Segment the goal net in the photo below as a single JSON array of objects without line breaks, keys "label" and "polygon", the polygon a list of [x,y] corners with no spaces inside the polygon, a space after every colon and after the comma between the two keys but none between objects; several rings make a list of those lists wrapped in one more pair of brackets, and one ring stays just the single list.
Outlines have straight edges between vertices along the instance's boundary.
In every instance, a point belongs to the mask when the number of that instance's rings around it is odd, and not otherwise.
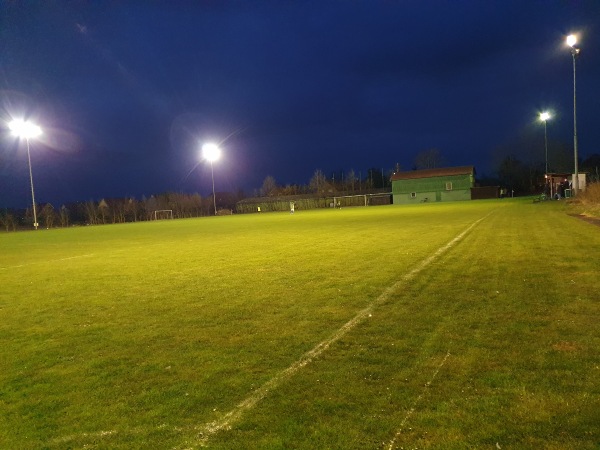
[{"label": "goal net", "polygon": [[153,212],[153,216],[154,220],[155,220],[173,219],[173,211],[171,210],[156,210]]},{"label": "goal net", "polygon": [[329,201],[329,206],[336,208],[355,206],[365,206],[386,205],[391,204],[391,192],[389,193],[363,194],[355,195],[333,196]]}]

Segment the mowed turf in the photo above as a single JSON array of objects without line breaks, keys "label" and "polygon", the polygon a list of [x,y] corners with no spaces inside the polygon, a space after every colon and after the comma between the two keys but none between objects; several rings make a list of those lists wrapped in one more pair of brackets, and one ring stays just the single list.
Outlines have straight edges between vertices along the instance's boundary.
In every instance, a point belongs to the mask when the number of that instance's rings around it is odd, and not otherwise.
[{"label": "mowed turf", "polygon": [[600,443],[600,229],[566,214],[562,203],[508,200],[306,211],[63,229],[0,235],[0,448],[488,448],[597,448]]}]

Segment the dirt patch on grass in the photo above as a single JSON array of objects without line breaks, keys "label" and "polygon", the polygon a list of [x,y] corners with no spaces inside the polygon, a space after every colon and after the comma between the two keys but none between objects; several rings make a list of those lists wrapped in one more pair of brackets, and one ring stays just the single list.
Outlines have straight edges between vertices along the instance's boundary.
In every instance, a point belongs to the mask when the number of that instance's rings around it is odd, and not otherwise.
[{"label": "dirt patch on grass", "polygon": [[557,351],[566,352],[573,352],[578,350],[578,346],[575,343],[571,342],[560,342],[553,345],[552,348]]},{"label": "dirt patch on grass", "polygon": [[582,214],[568,214],[574,217],[578,218],[594,225],[599,226],[600,226],[600,218],[596,217],[587,216]]}]

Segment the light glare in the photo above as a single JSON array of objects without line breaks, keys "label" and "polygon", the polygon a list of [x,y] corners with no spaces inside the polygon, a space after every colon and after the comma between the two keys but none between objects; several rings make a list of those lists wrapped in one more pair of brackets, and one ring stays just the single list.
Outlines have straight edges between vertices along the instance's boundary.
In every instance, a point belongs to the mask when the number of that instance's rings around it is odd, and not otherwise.
[{"label": "light glare", "polygon": [[219,147],[215,144],[211,143],[208,143],[203,145],[202,149],[203,157],[207,160],[211,162],[218,160],[221,154],[221,151]]},{"label": "light glare", "polygon": [[550,119],[551,117],[551,115],[547,112],[542,112],[539,117],[541,121],[545,121],[544,122]]},{"label": "light glare", "polygon": [[567,36],[566,41],[568,46],[573,47],[577,44],[577,36],[573,34]]},{"label": "light glare", "polygon": [[27,121],[16,119],[9,123],[9,127],[13,134],[22,138],[28,139],[37,137],[43,133],[40,127]]}]

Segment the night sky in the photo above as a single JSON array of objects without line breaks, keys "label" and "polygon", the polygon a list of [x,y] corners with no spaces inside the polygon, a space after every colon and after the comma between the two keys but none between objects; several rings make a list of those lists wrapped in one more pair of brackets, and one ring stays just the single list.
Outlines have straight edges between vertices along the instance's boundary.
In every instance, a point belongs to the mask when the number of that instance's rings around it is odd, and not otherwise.
[{"label": "night sky", "polygon": [[412,170],[417,152],[437,147],[447,166],[475,165],[479,174],[493,175],[498,146],[506,148],[525,134],[538,137],[529,149],[514,149],[523,161],[543,155],[543,125],[536,121],[539,112],[548,108],[555,116],[548,124],[549,139],[573,146],[573,70],[571,53],[564,43],[567,33],[579,33],[581,54],[577,62],[577,111],[579,151],[582,158],[600,152],[600,4],[597,0],[527,1],[395,1],[391,0],[239,1],[200,0],[163,2],[0,1],[0,207],[27,207],[31,199],[26,147],[10,134],[7,125],[12,118],[28,118],[42,127],[44,135],[30,144],[37,202],[58,206],[65,202],[157,194],[169,191],[211,193],[210,164],[199,157],[202,142],[220,142],[224,157],[214,164],[216,191],[254,191],[269,174],[281,185],[290,183],[307,184],[317,168],[326,174],[353,169],[364,177],[369,167]]}]

